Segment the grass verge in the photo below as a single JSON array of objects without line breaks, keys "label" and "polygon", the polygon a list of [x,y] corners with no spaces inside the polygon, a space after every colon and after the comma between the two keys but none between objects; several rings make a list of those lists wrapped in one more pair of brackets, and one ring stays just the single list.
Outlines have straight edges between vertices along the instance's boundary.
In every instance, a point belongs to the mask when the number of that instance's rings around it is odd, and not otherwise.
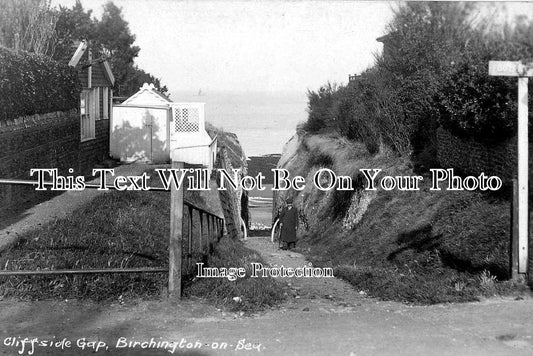
[{"label": "grass verge", "polygon": [[[77,209],[68,217],[56,220],[25,234],[16,245],[0,253],[0,265],[2,269],[17,270],[74,269],[143,267],[168,267],[169,194],[164,192],[125,191],[121,192],[114,191],[99,196],[87,204]],[[13,297],[32,300],[53,298],[68,299],[90,299],[98,301],[122,300],[137,298],[158,298],[166,292],[168,277],[167,273],[143,273],[139,274],[103,274],[97,275],[0,277],[0,297]],[[250,279],[246,278],[234,282],[218,279],[196,280],[187,283],[183,294],[207,297],[218,305],[229,307],[234,310],[254,311],[268,305],[272,305],[281,300],[283,293],[281,285],[271,279],[263,278]],[[257,253],[244,247],[240,242],[223,239],[215,248],[214,255],[208,257],[208,264],[213,267],[238,267],[248,265],[252,261],[261,261]],[[233,303],[234,296],[240,296],[243,303]]]},{"label": "grass verge", "polygon": [[226,278],[210,278],[194,279],[192,282],[185,290],[186,295],[198,296],[206,298],[219,306],[227,308],[233,311],[239,311],[252,312],[256,310],[275,305],[284,299],[284,288],[282,284],[272,278],[251,278],[251,267],[250,263],[257,262],[265,264],[265,261],[254,251],[245,247],[242,242],[227,238],[223,238],[217,245],[213,254],[208,257],[207,266],[212,266],[230,268],[245,268],[246,272],[245,277],[231,281]]},{"label": "grass verge", "polygon": [[[17,270],[74,269],[135,267],[168,267],[167,244],[169,212],[161,207],[168,206],[168,197],[163,193],[123,191],[125,192],[112,192],[98,196],[91,202],[73,211],[69,217],[58,219],[23,235],[18,243],[0,254],[0,265],[2,269]],[[166,276],[162,274],[102,274],[98,275],[4,277],[0,278],[0,295],[7,297],[19,297],[24,299],[67,298],[87,298],[95,300],[114,300],[132,297],[148,297],[160,295],[166,286]]]}]

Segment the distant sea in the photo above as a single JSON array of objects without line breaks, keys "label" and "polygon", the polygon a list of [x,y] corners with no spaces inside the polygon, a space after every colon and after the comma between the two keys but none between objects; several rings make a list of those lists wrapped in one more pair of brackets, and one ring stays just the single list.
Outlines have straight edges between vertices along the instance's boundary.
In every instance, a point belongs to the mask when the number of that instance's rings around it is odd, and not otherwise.
[{"label": "distant sea", "polygon": [[236,134],[247,157],[281,153],[284,145],[292,136],[295,132],[297,124],[307,119],[307,102],[306,91],[300,92],[215,92],[211,91],[191,92],[172,92],[170,98],[175,102],[188,101],[205,102],[205,110],[206,120],[216,126],[225,130]]}]

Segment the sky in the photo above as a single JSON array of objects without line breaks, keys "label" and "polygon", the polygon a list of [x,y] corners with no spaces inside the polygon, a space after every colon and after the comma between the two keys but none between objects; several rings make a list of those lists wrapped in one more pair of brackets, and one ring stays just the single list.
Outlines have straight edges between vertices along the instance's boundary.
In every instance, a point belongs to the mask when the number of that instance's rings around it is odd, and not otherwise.
[{"label": "sky", "polygon": [[[162,79],[170,92],[183,91],[292,91],[304,92],[308,89],[316,89],[328,81],[340,83],[347,81],[349,74],[359,73],[374,64],[374,55],[382,50],[382,44],[375,39],[386,33],[386,24],[390,21],[396,2],[374,1],[279,1],[248,1],[210,0],[206,1],[160,0],[114,0],[115,4],[123,8],[123,14],[141,50],[136,62],[141,68]],[[81,0],[84,8],[93,10],[93,15],[99,18],[106,0]],[[532,12],[532,3],[506,3],[512,14]],[[76,0],[53,0],[52,4],[72,7]],[[487,3],[483,8],[494,9],[495,3]]]},{"label": "sky", "polygon": [[[224,1],[114,0],[115,5],[120,6],[141,51],[136,61],[139,66],[157,77],[161,77],[171,91],[189,90],[244,91],[304,91],[308,88],[315,89],[328,81],[337,82],[346,82],[349,74],[358,73],[372,65],[375,53],[381,51],[381,44],[374,39],[385,33],[385,24],[392,18],[391,4],[386,2],[314,1]],[[83,7],[93,9],[93,15],[100,18],[105,0],[82,0]],[[75,0],[57,0],[52,3],[71,7]]]}]

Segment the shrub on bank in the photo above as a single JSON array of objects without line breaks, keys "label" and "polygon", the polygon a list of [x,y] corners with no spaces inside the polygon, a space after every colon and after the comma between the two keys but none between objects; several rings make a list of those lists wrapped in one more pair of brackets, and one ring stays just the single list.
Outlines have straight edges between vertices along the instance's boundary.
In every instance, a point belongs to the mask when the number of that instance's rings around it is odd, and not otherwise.
[{"label": "shrub on bank", "polygon": [[[476,5],[460,3],[413,3],[401,5],[388,27],[388,34],[381,39],[384,43],[384,51],[376,59],[376,64],[346,86],[325,85],[316,92],[309,91],[309,118],[304,128],[311,133],[334,130],[350,139],[364,142],[370,152],[376,152],[383,144],[402,155],[412,156],[419,166],[429,167],[437,163],[436,130],[439,125],[448,129],[457,135],[472,137],[485,142],[496,143],[507,140],[516,133],[517,101],[516,78],[492,77],[488,75],[488,60],[519,60],[533,57],[533,49],[529,40],[533,22],[520,18],[514,28],[497,31],[490,28],[487,21],[473,25],[472,14],[477,12]],[[530,106],[533,101],[530,95]]]},{"label": "shrub on bank", "polygon": [[17,52],[0,46],[0,120],[4,121],[22,116],[59,111],[66,111],[78,108],[81,85],[74,69],[66,65],[37,54],[22,52]]},{"label": "shrub on bank", "polygon": [[414,191],[384,190],[378,186],[376,193],[364,190],[365,180],[359,185],[355,172],[362,168],[372,167],[384,169],[379,176],[413,176],[413,168],[408,159],[400,159],[392,155],[366,155],[359,153],[350,158],[349,153],[356,151],[361,144],[354,144],[341,148],[342,138],[329,136],[326,144],[323,135],[315,136],[309,135],[303,138],[295,163],[284,167],[294,173],[310,178],[318,167],[307,168],[317,152],[330,157],[332,170],[339,174],[352,176],[355,191],[321,191],[310,184],[294,201],[301,214],[298,246],[315,266],[334,268],[335,276],[342,278],[372,296],[384,299],[426,304],[445,302],[461,302],[474,300],[487,295],[520,293],[527,288],[518,288],[509,281],[510,213],[510,202],[500,195],[492,195],[477,191],[431,191],[432,180],[427,174],[419,184],[419,189]]}]

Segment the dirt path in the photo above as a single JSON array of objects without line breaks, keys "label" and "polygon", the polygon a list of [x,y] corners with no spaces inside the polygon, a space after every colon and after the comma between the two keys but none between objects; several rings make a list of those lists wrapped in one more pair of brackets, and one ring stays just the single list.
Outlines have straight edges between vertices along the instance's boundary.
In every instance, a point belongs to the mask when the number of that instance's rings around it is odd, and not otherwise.
[{"label": "dirt path", "polygon": [[[363,296],[342,281],[315,278],[295,279],[289,281],[293,295],[280,307],[247,317],[221,311],[199,300],[185,300],[178,303],[167,301],[141,301],[135,304],[99,304],[71,301],[52,301],[24,302],[8,300],[0,301],[0,355],[16,355],[22,346],[9,346],[26,337],[58,342],[57,346],[37,347],[33,355],[73,355],[94,353],[94,348],[101,342],[97,355],[168,355],[174,349],[165,347],[164,341],[174,341],[176,346],[173,354],[202,355],[234,354],[299,355],[529,355],[533,355],[533,300],[509,300],[497,299],[476,303],[423,306],[411,306],[390,302],[382,302]],[[288,266],[301,266],[306,262],[300,254],[279,250],[264,237],[250,239],[246,245],[261,252],[269,263]],[[187,350],[188,345],[197,349]],[[26,343],[25,355],[29,351]]]},{"label": "dirt path", "polygon": [[[292,307],[301,307],[310,309],[315,306],[322,308],[327,307],[330,311],[339,309],[346,310],[361,304],[365,300],[364,293],[360,294],[351,287],[348,283],[336,278],[287,278],[286,282],[289,286],[292,294],[288,301],[288,305]],[[247,247],[257,250],[268,263],[273,265],[289,267],[300,267],[305,265],[312,266],[305,260],[304,256],[296,252],[278,249],[277,244],[271,243],[269,237],[251,237],[246,242]]]}]

